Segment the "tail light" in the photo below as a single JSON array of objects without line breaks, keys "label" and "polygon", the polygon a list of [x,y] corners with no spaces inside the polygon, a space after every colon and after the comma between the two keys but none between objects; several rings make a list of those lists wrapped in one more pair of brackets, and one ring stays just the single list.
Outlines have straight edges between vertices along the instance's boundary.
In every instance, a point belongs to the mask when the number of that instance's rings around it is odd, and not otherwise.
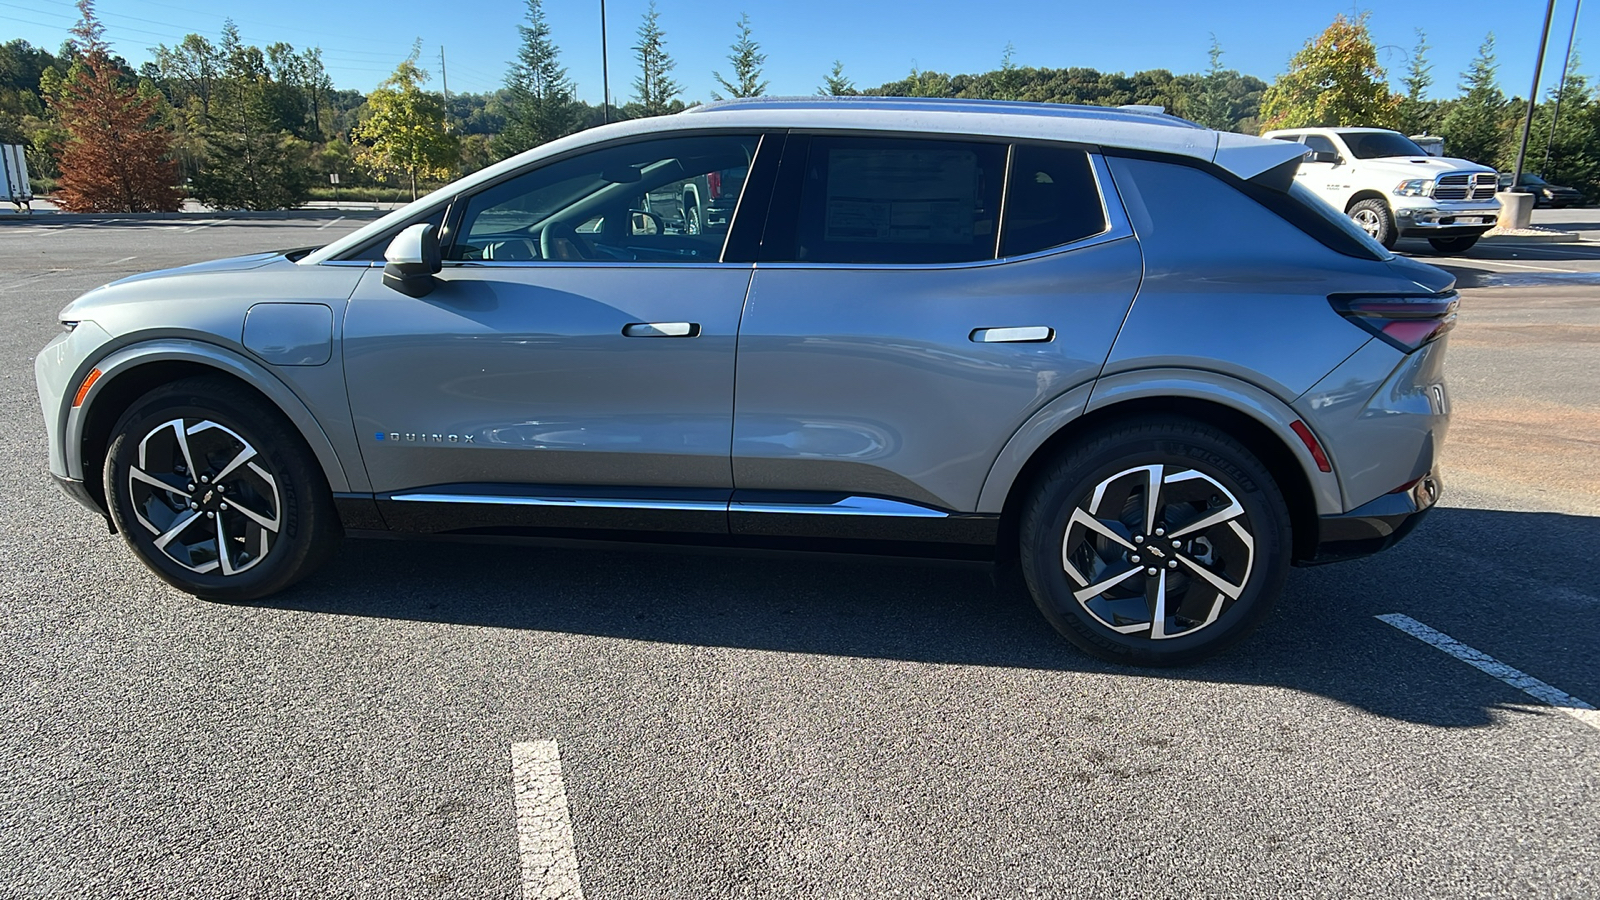
[{"label": "tail light", "polygon": [[1367,295],[1341,294],[1328,296],[1330,304],[1342,316],[1408,354],[1451,330],[1456,323],[1459,298],[1455,290],[1442,293],[1414,295]]},{"label": "tail light", "polygon": [[720,171],[711,171],[706,176],[707,186],[710,200],[719,200],[721,195],[722,176]]}]

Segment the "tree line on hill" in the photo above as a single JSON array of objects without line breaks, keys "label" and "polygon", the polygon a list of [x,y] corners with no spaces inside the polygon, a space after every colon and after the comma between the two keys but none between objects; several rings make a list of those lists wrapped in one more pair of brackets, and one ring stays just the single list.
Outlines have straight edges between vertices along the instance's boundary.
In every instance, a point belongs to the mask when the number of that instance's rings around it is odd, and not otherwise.
[{"label": "tree line on hill", "polygon": [[[300,50],[281,42],[262,47],[248,44],[230,20],[216,43],[193,33],[172,46],[160,45],[137,71],[110,51],[91,0],[79,0],[80,22],[57,54],[16,39],[0,45],[0,142],[26,144],[31,168],[44,188],[59,187],[62,206],[100,211],[176,209],[185,193],[218,210],[289,208],[334,190],[361,192],[389,185],[405,196],[603,121],[669,114],[687,109],[658,6],[652,1],[635,34],[632,95],[607,109],[578,100],[539,0],[528,0],[518,53],[495,92],[442,94],[428,89],[429,72],[418,65],[420,41],[378,88],[368,94],[335,88],[317,48]],[[912,69],[904,79],[858,89],[837,60],[816,89],[818,94],[972,98],[1097,105],[1150,104],[1212,128],[1253,134],[1270,127],[1373,125],[1444,135],[1449,154],[1508,169],[1528,103],[1501,90],[1491,33],[1449,100],[1424,99],[1434,82],[1425,35],[1420,31],[1399,93],[1391,91],[1364,17],[1341,16],[1304,46],[1272,85],[1223,66],[1223,51],[1213,37],[1207,71],[1183,75],[1160,69],[1124,74],[1081,68],[1018,67],[1008,44],[996,69],[972,75]],[[1576,187],[1600,201],[1600,103],[1573,61],[1561,85],[1536,106],[1527,170]],[[769,85],[762,73],[766,58],[746,14],[736,24],[726,68],[715,70],[713,99],[763,96]]]}]

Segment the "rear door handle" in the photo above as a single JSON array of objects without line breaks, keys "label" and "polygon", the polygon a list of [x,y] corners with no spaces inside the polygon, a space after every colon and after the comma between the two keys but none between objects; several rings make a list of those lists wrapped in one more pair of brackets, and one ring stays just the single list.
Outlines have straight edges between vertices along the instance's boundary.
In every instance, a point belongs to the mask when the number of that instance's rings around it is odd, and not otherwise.
[{"label": "rear door handle", "polygon": [[623,335],[629,337],[697,337],[700,333],[700,327],[699,323],[681,322],[659,322],[657,323],[631,323],[624,326],[622,330]]},{"label": "rear door handle", "polygon": [[1044,326],[1022,326],[1015,327],[978,328],[973,330],[969,336],[971,341],[979,343],[1003,343],[1048,342],[1053,341],[1054,329]]}]

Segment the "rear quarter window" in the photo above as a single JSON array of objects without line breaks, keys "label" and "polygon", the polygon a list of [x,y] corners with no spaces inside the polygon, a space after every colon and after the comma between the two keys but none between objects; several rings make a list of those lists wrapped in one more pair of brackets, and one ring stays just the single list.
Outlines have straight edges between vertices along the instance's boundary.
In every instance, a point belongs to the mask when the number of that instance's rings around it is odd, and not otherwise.
[{"label": "rear quarter window", "polygon": [[1104,207],[1088,155],[1084,150],[1042,145],[1018,144],[1014,150],[1006,199],[1000,256],[1018,256],[1072,243],[1105,232],[1107,225]]}]

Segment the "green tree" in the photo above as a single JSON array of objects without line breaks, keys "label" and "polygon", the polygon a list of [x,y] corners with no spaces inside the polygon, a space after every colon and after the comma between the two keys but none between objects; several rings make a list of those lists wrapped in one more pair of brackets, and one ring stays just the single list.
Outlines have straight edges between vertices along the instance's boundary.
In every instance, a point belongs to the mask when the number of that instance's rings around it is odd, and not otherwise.
[{"label": "green tree", "polygon": [[675,62],[665,50],[665,34],[659,23],[659,13],[655,0],[651,0],[638,33],[639,43],[633,47],[640,65],[641,74],[634,82],[637,99],[642,115],[649,116],[663,115],[673,111],[673,101],[681,92],[681,87],[668,74],[675,66]]},{"label": "green tree", "polygon": [[[1529,149],[1525,169],[1539,174],[1552,183],[1572,186],[1584,192],[1591,203],[1600,199],[1600,105],[1591,94],[1586,78],[1578,73],[1578,59],[1574,54],[1559,92],[1560,108],[1559,116],[1554,115],[1558,90],[1551,87],[1547,101],[1537,108],[1532,129],[1533,135],[1545,138],[1546,147],[1539,147],[1537,139]],[[1507,140],[1507,156],[1511,155],[1513,145]]]},{"label": "green tree", "polygon": [[[767,56],[760,52],[760,44],[753,40],[748,14],[742,14],[738,23],[739,37],[730,47],[731,52],[728,57],[735,80],[731,83],[718,72],[712,72],[716,81],[730,98],[762,97],[769,83],[761,79],[763,65]],[[725,99],[715,91],[712,91],[712,99]]]},{"label": "green tree", "polygon": [[835,60],[830,74],[826,76],[823,85],[818,88],[817,94],[821,96],[851,96],[859,94],[852,81],[844,75],[842,60]]},{"label": "green tree", "polygon": [[1234,123],[1231,98],[1228,91],[1227,79],[1228,73],[1221,67],[1222,48],[1213,33],[1208,51],[1209,65],[1206,75],[1200,80],[1199,94],[1188,111],[1191,121],[1219,131],[1231,130]]},{"label": "green tree", "polygon": [[540,0],[527,0],[527,24],[518,27],[523,41],[516,60],[507,76],[504,98],[505,122],[501,132],[491,140],[491,147],[499,158],[508,157],[571,133],[577,128],[577,109],[574,99],[574,88],[559,60],[559,52],[551,38]]},{"label": "green tree", "polygon": [[1425,92],[1433,83],[1431,72],[1432,66],[1427,60],[1426,54],[1430,48],[1426,41],[1426,34],[1420,28],[1416,30],[1417,41],[1411,55],[1406,76],[1403,81],[1405,92],[1400,104],[1399,129],[1408,134],[1428,133],[1433,126],[1437,105],[1424,99]]},{"label": "green tree", "polygon": [[1309,41],[1291,60],[1289,70],[1278,78],[1263,96],[1262,108],[1268,127],[1359,126],[1394,127],[1398,122],[1400,98],[1389,91],[1384,70],[1377,64],[1376,51],[1364,14],[1353,19],[1340,13],[1322,33]]},{"label": "green tree", "polygon": [[1015,62],[1015,49],[1012,43],[1008,41],[1002,56],[1000,69],[994,74],[992,99],[1015,101],[1021,99],[1021,74]]},{"label": "green tree", "polygon": [[1463,74],[1460,86],[1461,96],[1449,104],[1441,123],[1447,151],[1451,156],[1491,165],[1495,163],[1506,140],[1507,102],[1496,81],[1497,65],[1494,52],[1494,36],[1491,32],[1481,45],[1478,54]]},{"label": "green tree", "polygon": [[402,62],[388,79],[368,96],[367,105],[370,115],[354,132],[353,137],[361,143],[356,154],[359,163],[375,173],[400,175],[408,179],[413,201],[418,196],[417,185],[419,179],[444,179],[451,174],[459,152],[456,137],[446,131],[443,99],[421,88],[430,76],[416,65],[416,50],[411,57]]},{"label": "green tree", "polygon": [[290,121],[285,121],[285,94],[280,83],[274,81],[264,53],[258,48],[244,44],[231,20],[226,22],[216,51],[220,61],[220,74],[212,88],[209,110],[190,108],[190,127],[200,138],[204,153],[198,173],[192,178],[195,197],[213,208],[259,210],[290,208],[300,205],[308,197],[311,180],[308,142],[292,134],[291,127],[303,123],[296,103],[288,103]]}]

